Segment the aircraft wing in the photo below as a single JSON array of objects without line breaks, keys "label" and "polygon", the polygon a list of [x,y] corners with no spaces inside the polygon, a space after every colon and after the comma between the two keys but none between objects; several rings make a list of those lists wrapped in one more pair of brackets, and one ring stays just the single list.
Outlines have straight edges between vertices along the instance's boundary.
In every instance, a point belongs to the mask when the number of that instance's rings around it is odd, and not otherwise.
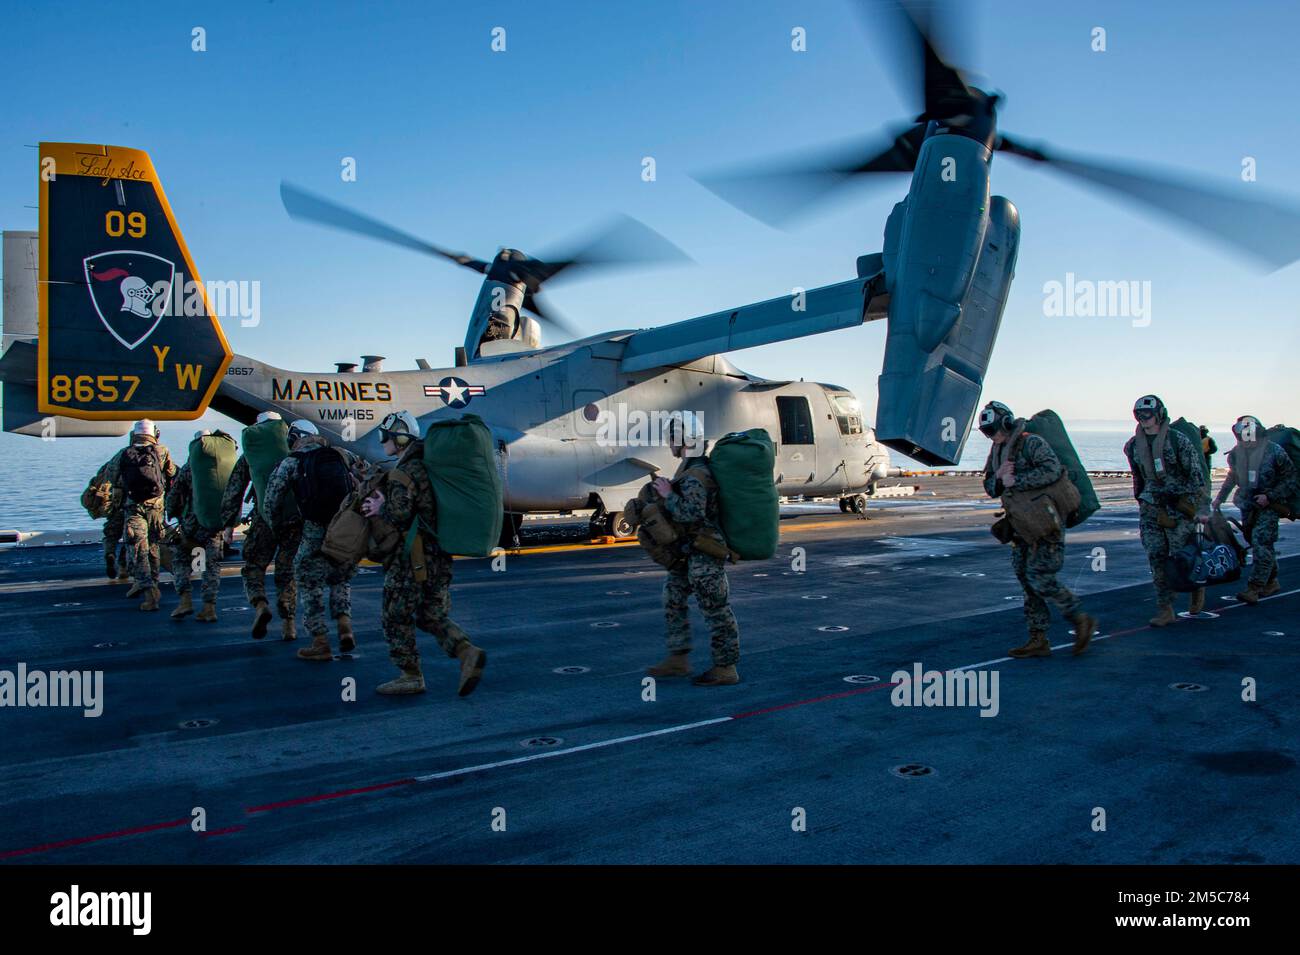
[{"label": "aircraft wing", "polygon": [[[862,269],[869,273],[856,279],[638,332],[628,339],[620,367],[628,372],[684,363],[707,356],[857,326],[865,322],[886,317],[888,304],[883,268]],[[866,256],[873,264],[879,263],[879,256]]]}]

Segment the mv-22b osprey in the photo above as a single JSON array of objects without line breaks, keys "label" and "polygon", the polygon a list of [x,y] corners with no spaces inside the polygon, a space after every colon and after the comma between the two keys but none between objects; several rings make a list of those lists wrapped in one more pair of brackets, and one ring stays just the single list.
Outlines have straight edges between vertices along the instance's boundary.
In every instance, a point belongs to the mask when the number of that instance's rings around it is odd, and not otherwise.
[{"label": "mv-22b osprey", "polygon": [[[601,241],[583,254],[541,260],[504,248],[489,262],[450,253],[383,224],[287,186],[281,196],[292,214],[447,258],[485,275],[463,347],[451,368],[384,372],[376,359],[324,373],[287,370],[230,352],[147,153],[120,147],[42,144],[36,340],[10,322],[12,284],[6,274],[6,352],[0,362],[5,430],[63,435],[121,433],[130,418],[194,419],[209,406],[244,423],[265,409],[313,420],[335,441],[375,461],[383,458],[376,427],[387,410],[410,409],[422,422],[472,412],[486,420],[495,435],[508,513],[593,508],[593,530],[620,535],[626,530],[617,509],[656,470],[671,468],[670,452],[642,427],[677,409],[698,412],[710,439],[738,429],[765,428],[778,446],[775,479],[784,495],[858,495],[888,473],[887,446],[930,465],[955,464],[968,436],[1012,279],[1021,232],[1013,203],[989,192],[990,159],[997,149],[1055,168],[1159,208],[1279,266],[1296,258],[1296,219],[1283,209],[1116,168],[1053,157],[997,133],[997,96],[973,88],[935,53],[926,27],[897,7],[891,13],[919,67],[925,111],[877,153],[706,181],[723,196],[766,219],[802,209],[809,199],[861,174],[910,172],[911,188],[886,221],[882,251],[858,256],[854,278],[650,329],[614,331],[541,348],[538,321],[549,317],[536,296],[544,282],[568,267],[601,261]],[[854,395],[831,385],[760,379],[737,370],[726,352],[860,325],[883,317],[887,330],[874,433],[864,424]],[[175,294],[187,274],[198,285],[197,297]]]}]

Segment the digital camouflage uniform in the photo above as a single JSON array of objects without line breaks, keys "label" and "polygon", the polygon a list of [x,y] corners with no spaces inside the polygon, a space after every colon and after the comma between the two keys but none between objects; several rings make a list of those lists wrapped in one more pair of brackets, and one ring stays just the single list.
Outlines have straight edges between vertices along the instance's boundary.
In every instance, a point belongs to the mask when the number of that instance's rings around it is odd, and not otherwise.
[{"label": "digital camouflage uniform", "polygon": [[[739,660],[739,635],[737,622],[729,603],[729,589],[724,560],[691,549],[687,558],[669,570],[663,593],[668,649],[671,654],[683,654],[691,649],[688,598],[693,593],[711,632],[712,659],[715,667],[734,666]],[[664,508],[672,520],[682,526],[689,540],[702,530],[726,546],[720,527],[718,492],[689,473],[693,467],[708,467],[700,458],[685,458],[673,478],[674,492],[664,499]]]},{"label": "digital camouflage uniform", "polygon": [[1300,475],[1285,450],[1274,442],[1267,441],[1252,487],[1242,487],[1238,481],[1236,463],[1238,453],[1243,453],[1241,444],[1228,452],[1229,472],[1215,500],[1215,508],[1235,489],[1233,503],[1240,509],[1243,527],[1249,529],[1248,541],[1252,552],[1251,572],[1248,585],[1260,591],[1276,576],[1277,565],[1274,547],[1278,538],[1279,514],[1271,507],[1260,508],[1253,500],[1257,494],[1265,494],[1271,503],[1292,500],[1300,489]]},{"label": "digital camouflage uniform", "polygon": [[427,572],[426,581],[418,582],[415,578],[410,557],[403,541],[387,560],[383,593],[382,623],[392,661],[402,670],[412,670],[419,665],[419,652],[415,637],[415,627],[434,635],[441,649],[450,657],[456,657],[461,648],[470,642],[467,633],[449,617],[453,558],[438,547],[435,536],[426,529],[436,526],[436,506],[433,487],[423,463],[423,442],[413,440],[401,455],[395,467],[411,478],[412,488],[408,490],[399,480],[387,480],[383,489],[385,501],[381,516],[405,536],[414,521],[420,520]]},{"label": "digital camouflage uniform", "polygon": [[[300,543],[293,562],[293,572],[298,592],[302,599],[304,624],[313,637],[326,636],[329,631],[326,609],[326,593],[327,587],[329,617],[351,616],[350,581],[356,570],[355,565],[344,568],[337,567],[320,551],[327,528],[306,518],[302,526]],[[266,490],[266,508],[272,514],[278,511],[284,493],[293,494],[300,460],[292,454],[278,465],[268,480]],[[329,449],[322,437],[309,435],[300,439],[294,449],[295,453],[304,451],[338,453],[342,449]],[[342,451],[355,474],[362,469],[362,462],[349,452]]]},{"label": "digital camouflage uniform", "polygon": [[[105,523],[103,529],[103,549],[106,558],[115,557],[118,546],[124,534],[125,522],[124,504],[120,493],[117,489],[122,449],[115,454],[101,467],[94,478],[93,483],[107,482],[114,485],[114,492],[105,514]],[[127,567],[119,567],[119,576],[125,576]]]},{"label": "digital camouflage uniform", "polygon": [[166,515],[179,519],[179,526],[172,534],[171,552],[174,583],[178,596],[190,593],[193,564],[197,557],[193,550],[201,548],[203,556],[201,576],[201,598],[203,603],[215,603],[219,590],[221,575],[221,532],[205,529],[199,524],[192,511],[192,481],[189,462],[179,468],[165,499]]},{"label": "digital camouflage uniform", "polygon": [[[247,600],[251,606],[259,600],[269,602],[265,586],[266,569],[274,561],[277,611],[281,620],[293,620],[296,615],[297,592],[294,571],[294,560],[301,541],[301,523],[280,528],[281,540],[263,517],[253,490],[253,504],[243,542],[241,575]],[[245,456],[241,455],[234,465],[223,496],[221,515],[223,527],[232,527],[239,523],[243,504],[252,482],[251,471]]]},{"label": "digital camouflage uniform", "polygon": [[[1153,449],[1155,437],[1140,433],[1129,439],[1123,448],[1133,476],[1134,496],[1139,502],[1140,539],[1148,557],[1158,606],[1165,607],[1173,605],[1174,595],[1165,578],[1164,562],[1167,557],[1188,544],[1196,532],[1196,520],[1178,510],[1175,505],[1178,498],[1188,498],[1198,512],[1207,513],[1208,491],[1203,465],[1203,450],[1181,432],[1169,427],[1163,451],[1163,476],[1144,475],[1136,445],[1136,441],[1145,441]],[[1160,526],[1162,518],[1173,526]]]},{"label": "digital camouflage uniform", "polygon": [[[1031,546],[1017,537],[1013,539],[1011,561],[1013,570],[1024,592],[1024,612],[1030,633],[1046,633],[1050,623],[1049,601],[1056,604],[1063,618],[1074,620],[1081,612],[1080,602],[1074,593],[1056,579],[1064,564],[1065,550],[1064,531],[1058,531]],[[1024,433],[1014,456],[1014,488],[1024,490],[1049,486],[1061,476],[1062,464],[1046,440],[1037,435]],[[989,497],[1000,497],[1007,489],[992,469],[992,452],[984,474],[984,487]]]},{"label": "digital camouflage uniform", "polygon": [[[119,468],[117,482],[124,504],[125,530],[135,582],[143,592],[157,586],[160,561],[159,552],[164,520],[164,495],[159,496],[149,501],[138,502],[130,499],[126,492]],[[167,448],[154,439],[149,442],[157,445],[164,483],[168,485],[174,477],[177,469],[171,458]]]}]

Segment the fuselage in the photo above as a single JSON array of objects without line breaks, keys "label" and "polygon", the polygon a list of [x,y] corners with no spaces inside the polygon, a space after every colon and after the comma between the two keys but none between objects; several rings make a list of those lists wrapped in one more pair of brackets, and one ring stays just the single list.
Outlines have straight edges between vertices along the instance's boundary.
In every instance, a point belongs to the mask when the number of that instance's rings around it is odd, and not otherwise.
[{"label": "fuselage", "polygon": [[628,332],[617,332],[558,346],[479,359],[461,367],[377,372],[303,373],[279,369],[243,356],[233,358],[212,407],[246,423],[260,411],[275,410],[287,419],[308,418],[332,441],[374,461],[385,460],[376,428],[386,413],[405,408],[416,415],[424,429],[435,419],[475,413],[491,427],[497,446],[507,510],[518,512],[566,510],[600,506],[616,511],[656,472],[671,474],[676,466],[665,440],[666,420],[675,410],[698,414],[711,441],[734,430],[766,429],[778,449],[775,478],[783,495],[844,495],[861,492],[885,474],[889,456],[864,423],[856,398],[845,389],[816,383],[766,381],[741,372],[722,356],[711,356],[678,366],[627,372],[619,368]]}]

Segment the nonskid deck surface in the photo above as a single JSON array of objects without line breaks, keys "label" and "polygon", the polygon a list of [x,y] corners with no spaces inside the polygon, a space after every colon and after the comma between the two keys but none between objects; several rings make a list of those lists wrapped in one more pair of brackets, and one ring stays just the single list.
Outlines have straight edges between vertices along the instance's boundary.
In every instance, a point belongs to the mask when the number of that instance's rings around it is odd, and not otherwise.
[{"label": "nonskid deck surface", "polygon": [[[251,641],[238,576],[223,580],[217,625],[169,621],[176,597],[166,590],[161,614],[140,614],[119,585],[100,583],[96,548],[34,548],[0,555],[0,670],[102,670],[103,715],[86,719],[78,709],[0,708],[0,862],[955,862],[1299,862],[1294,677],[1300,643],[1300,532],[1284,522],[1280,546],[1283,594],[1250,608],[1222,600],[1238,587],[1212,590],[1208,605],[1219,617],[1148,629],[1153,602],[1132,503],[1112,494],[1099,516],[1070,538],[1063,580],[1084,595],[1104,634],[1083,657],[1070,657],[1068,625],[1054,619],[1052,658],[1011,662],[1004,653],[1024,639],[1019,594],[1006,554],[988,535],[985,503],[922,499],[875,510],[870,521],[814,510],[784,521],[778,558],[731,568],[733,605],[742,627],[741,685],[710,690],[662,679],[646,702],[642,669],[662,656],[661,572],[634,546],[555,548],[508,557],[503,572],[482,561],[457,561],[452,615],[490,654],[483,684],[466,700],[455,697],[456,666],[421,634],[428,693],[416,698],[379,698],[372,689],[394,673],[378,626],[382,573],[364,568],[353,584],[358,653],[325,665],[302,662],[279,640]],[[892,706],[891,674],[920,664],[925,671],[967,667],[997,678],[997,716],[981,718],[978,707]],[[707,632],[696,614],[696,668],[707,665]],[[206,833],[192,831],[195,808],[204,809]],[[356,678],[356,702],[343,701],[347,677]],[[1256,701],[1243,701],[1243,680],[1255,686]]]}]

